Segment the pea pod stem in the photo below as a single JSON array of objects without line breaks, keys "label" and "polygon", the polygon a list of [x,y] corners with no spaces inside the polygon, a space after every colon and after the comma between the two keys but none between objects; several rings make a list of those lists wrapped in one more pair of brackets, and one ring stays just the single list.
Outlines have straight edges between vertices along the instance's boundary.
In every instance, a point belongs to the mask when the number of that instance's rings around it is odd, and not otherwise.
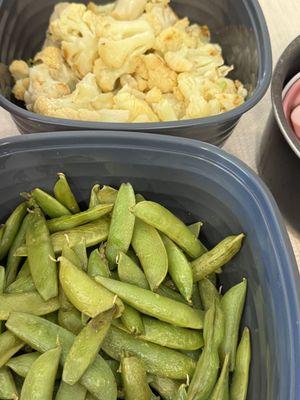
[{"label": "pea pod stem", "polygon": [[71,212],[74,214],[81,212],[79,207],[75,197],[71,189],[66,177],[64,173],[58,173],[58,178],[59,178],[54,187],[53,191],[56,199]]}]

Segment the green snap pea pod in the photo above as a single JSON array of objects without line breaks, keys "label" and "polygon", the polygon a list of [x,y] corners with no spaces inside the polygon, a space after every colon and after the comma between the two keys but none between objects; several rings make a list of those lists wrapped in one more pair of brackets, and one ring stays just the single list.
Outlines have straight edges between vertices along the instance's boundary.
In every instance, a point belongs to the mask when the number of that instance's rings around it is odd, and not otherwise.
[{"label": "green snap pea pod", "polygon": [[1,399],[14,400],[18,400],[18,394],[16,386],[12,375],[10,371],[7,367],[3,366],[5,367],[0,368],[0,397]]},{"label": "green snap pea pod", "polygon": [[29,263],[27,259],[26,259],[18,273],[16,278],[18,279],[21,278],[31,276],[30,272]]},{"label": "green snap pea pod", "polygon": [[195,223],[194,223],[188,226],[189,230],[193,233],[196,238],[198,238],[200,233],[201,228],[203,225],[204,224],[200,221]]},{"label": "green snap pea pod", "polygon": [[202,309],[202,304],[198,287],[197,283],[194,283],[193,286],[192,299],[192,303],[194,307],[194,308],[201,309]]},{"label": "green snap pea pod", "polygon": [[71,213],[66,207],[53,197],[44,191],[38,188],[35,188],[31,193],[31,195],[36,202],[46,215],[47,215],[51,218],[57,218],[66,215],[71,215]]},{"label": "green snap pea pod", "polygon": [[135,223],[132,239],[132,246],[140,261],[144,272],[149,283],[151,290],[155,291],[160,285],[166,277],[168,270],[168,257],[165,246],[157,230],[141,220],[137,219]]},{"label": "green snap pea pod", "polygon": [[[30,314],[22,313],[12,313],[6,324],[7,328],[15,333],[18,337],[23,338],[25,342],[37,351],[44,352],[55,347],[58,341],[62,347],[61,365],[64,364],[66,356],[69,352],[75,338],[73,334],[65,329],[42,318],[34,316]],[[117,396],[117,389],[113,374],[111,370],[102,357],[98,355],[94,363],[88,369],[80,380],[80,383],[99,400],[116,400]]]},{"label": "green snap pea pod", "polygon": [[174,398],[174,400],[185,400],[187,399],[186,384],[182,384],[179,388],[178,392]]},{"label": "green snap pea pod", "polygon": [[123,351],[127,352],[143,360],[147,371],[152,374],[173,379],[186,379],[187,375],[192,375],[195,367],[195,361],[175,350],[163,347],[153,343],[148,342],[135,338],[131,335],[113,326],[112,326],[107,335],[103,343],[102,348],[109,356],[119,361]]},{"label": "green snap pea pod", "polygon": [[88,264],[88,275],[93,278],[98,275],[106,277],[110,277],[110,272],[109,268],[107,264],[102,258],[98,249],[94,249],[91,253],[89,257]]},{"label": "green snap pea pod", "polygon": [[2,236],[2,239],[0,243],[0,260],[4,259],[14,241],[19,229],[26,214],[27,210],[27,203],[22,203],[15,209],[6,222],[4,232]]},{"label": "green snap pea pod", "polygon": [[96,317],[100,313],[110,309],[116,304],[118,311],[118,316],[123,312],[124,306],[121,300],[117,298],[108,290],[102,286],[97,284],[94,279],[90,278],[86,273],[78,269],[64,257],[60,257],[60,271],[59,273],[61,286],[70,302],[80,311],[92,318]]},{"label": "green snap pea pod", "polygon": [[17,273],[18,267],[23,257],[14,256],[16,251],[21,245],[25,244],[27,227],[31,224],[32,218],[31,212],[25,216],[25,217],[15,238],[10,248],[8,255],[6,269],[6,285],[8,286],[15,280]]},{"label": "green snap pea pod", "polygon": [[84,326],[81,319],[82,315],[74,306],[72,309],[68,310],[64,310],[60,309],[58,313],[58,321],[59,325],[76,335],[78,335],[83,328]]},{"label": "green snap pea pod", "polygon": [[102,314],[100,314],[89,322],[81,331],[75,339],[65,361],[63,373],[63,381],[71,385],[77,383],[88,368],[94,361],[101,347],[103,341],[111,324],[115,312],[115,308],[114,308]]},{"label": "green snap pea pod", "polygon": [[228,395],[229,387],[228,389],[229,369],[229,362],[230,360],[229,355],[228,353],[225,357],[220,376],[219,377],[214,389],[210,397],[210,400],[223,400],[227,397],[228,399]]},{"label": "green snap pea pod", "polygon": [[79,213],[80,209],[75,197],[66,178],[66,176],[62,173],[58,173],[58,178],[59,178],[54,187],[54,194],[56,199],[64,206],[70,211],[74,214]]},{"label": "green snap pea pod", "polygon": [[196,369],[187,392],[187,400],[203,400],[210,399],[209,395],[213,389],[217,380],[219,367],[218,340],[216,342],[216,336],[220,335],[216,331],[217,313],[215,303],[205,314],[204,327],[204,342],[205,346],[197,363]]},{"label": "green snap pea pod", "polygon": [[113,205],[111,204],[105,204],[103,205],[98,205],[85,211],[72,215],[64,216],[47,221],[48,228],[51,233],[62,231],[74,228],[81,225],[94,221],[111,212]]},{"label": "green snap pea pod", "polygon": [[107,289],[116,294],[119,298],[139,311],[146,314],[157,318],[161,320],[178,326],[195,329],[201,329],[203,325],[203,313],[190,307],[187,305],[159,295],[150,291],[122,282],[98,276],[94,279]]},{"label": "green snap pea pod", "polygon": [[106,251],[106,255],[111,266],[113,267],[116,263],[116,259],[120,251],[122,251],[126,253],[130,245],[133,233],[135,218],[133,214],[128,210],[135,205],[135,195],[132,186],[128,183],[120,186],[114,206],[111,221],[107,242]]},{"label": "green snap pea pod", "polygon": [[201,256],[192,262],[194,281],[198,281],[206,277],[210,274],[216,271],[231,260],[237,253],[240,249],[242,244],[242,241],[245,235],[244,234],[240,234],[235,236],[229,236],[216,245],[213,249],[205,253]]},{"label": "green snap pea pod", "polygon": [[[1,266],[0,267],[0,293],[1,295],[4,291],[6,285],[5,276],[5,268]],[[0,321],[0,335],[2,332],[2,321]]]},{"label": "green snap pea pod", "polygon": [[174,398],[179,389],[179,385],[176,381],[158,376],[150,374],[149,373],[148,378],[149,384],[154,390],[158,392],[162,399],[167,400],[174,400]]},{"label": "green snap pea pod", "polygon": [[100,186],[101,185],[97,184],[92,187],[90,197],[89,204],[89,208],[92,208],[98,205],[99,205],[98,197],[97,195],[100,190]]},{"label": "green snap pea pod", "polygon": [[19,278],[8,286],[6,289],[6,293],[11,293],[9,294],[16,293],[24,293],[36,291],[36,288],[33,281],[31,276],[26,276],[28,277]]},{"label": "green snap pea pod", "polygon": [[191,302],[191,300],[193,289],[193,275],[191,266],[189,262],[184,254],[180,248],[167,237],[163,235],[163,241],[168,255],[169,273],[173,281],[184,298],[189,302]]},{"label": "green snap pea pod", "polygon": [[230,389],[230,400],[246,400],[247,394],[248,385],[249,377],[249,371],[251,359],[251,349],[250,334],[249,330],[246,326],[243,331],[242,337],[237,349],[236,356],[236,361]]},{"label": "green snap pea pod", "polygon": [[149,284],[146,277],[144,273],[134,261],[129,256],[122,252],[120,252],[117,259],[118,269],[118,273],[119,279],[123,282],[135,285],[144,289],[149,289]]},{"label": "green snap pea pod", "polygon": [[5,331],[4,333],[0,334],[0,368],[4,365],[5,365],[8,360],[24,346],[24,343],[11,332],[9,331]]},{"label": "green snap pea pod", "polygon": [[59,309],[59,303],[58,298],[52,298],[48,301],[44,301],[40,295],[36,292],[29,292],[27,293],[20,293],[4,294],[0,295],[0,320],[7,320],[11,312],[18,311],[31,313],[37,315],[44,315]]},{"label": "green snap pea pod", "polygon": [[82,239],[76,243],[73,247],[74,250],[77,256],[80,261],[82,268],[85,271],[87,271],[88,263],[88,258],[87,253],[85,240],[83,239]]},{"label": "green snap pea pod", "polygon": [[81,260],[78,255],[74,250],[75,249],[70,248],[68,244],[66,243],[63,248],[62,251],[62,256],[67,259],[75,266],[80,269],[83,269],[83,266]]},{"label": "green snap pea pod", "polygon": [[37,359],[40,355],[40,353],[36,352],[31,352],[33,353],[22,354],[22,355],[11,358],[6,364],[8,367],[18,375],[24,378],[25,378],[32,365]]},{"label": "green snap pea pod", "polygon": [[202,350],[200,349],[196,350],[181,350],[183,354],[184,354],[188,356],[193,359],[193,360],[198,361],[199,358],[201,354]]},{"label": "green snap pea pod", "polygon": [[226,354],[230,354],[230,371],[233,371],[235,366],[235,361],[236,351],[238,340],[238,335],[242,313],[244,308],[246,294],[247,288],[247,280],[245,279],[239,284],[234,286],[226,292],[222,298],[221,303],[221,307],[223,311],[225,320],[225,324],[224,337],[220,347],[220,356],[223,361]]},{"label": "green snap pea pod", "polygon": [[144,328],[144,332],[138,338],[155,343],[165,347],[167,347],[179,350],[195,350],[201,348],[203,345],[203,336],[199,331],[183,328],[166,323],[150,317],[144,316],[142,319]]},{"label": "green snap pea pod", "polygon": [[199,291],[201,299],[202,304],[204,308],[204,310],[208,310],[212,305],[214,301],[220,302],[221,298],[221,296],[217,289],[214,285],[209,279],[205,278],[198,282]]},{"label": "green snap pea pod", "polygon": [[[55,253],[61,253],[63,247],[67,242],[72,249],[76,243],[77,243],[81,240],[84,240],[87,248],[98,244],[106,239],[108,234],[109,224],[109,219],[104,217],[96,221],[69,230],[57,232],[51,235],[51,240]],[[27,256],[27,250],[26,246],[20,246],[15,254],[21,256]]]},{"label": "green snap pea pod", "polygon": [[61,382],[58,391],[56,395],[55,400],[85,400],[86,398],[87,390],[82,385],[78,383],[73,385],[70,385],[62,381]]},{"label": "green snap pea pod", "polygon": [[32,365],[24,381],[21,393],[20,400],[52,400],[53,393],[55,380],[59,363],[61,352],[61,347],[58,347],[47,351],[38,358]]},{"label": "green snap pea pod", "polygon": [[194,258],[198,257],[203,254],[206,250],[205,248],[184,223],[168,210],[161,205],[157,203],[149,201],[144,201],[139,203],[133,208],[133,212],[136,217],[141,219],[145,222],[159,230],[171,239],[190,256]]},{"label": "green snap pea pod", "polygon": [[119,191],[109,186],[104,185],[101,189],[102,190],[97,191],[97,195],[98,201],[100,204],[110,204],[110,203],[114,204],[116,200],[118,192]]},{"label": "green snap pea pod", "polygon": [[106,361],[113,373],[117,384],[118,388],[121,388],[123,385],[118,361],[111,359],[107,359]]},{"label": "green snap pea pod", "polygon": [[174,290],[163,284],[155,291],[159,294],[159,295],[167,297],[174,300],[182,303],[187,304],[187,302],[181,295],[181,294]]},{"label": "green snap pea pod", "polygon": [[123,312],[121,316],[121,320],[124,325],[129,332],[135,335],[140,335],[144,332],[144,328],[143,321],[139,312],[130,306],[126,304]]},{"label": "green snap pea pod", "polygon": [[31,223],[28,227],[26,234],[26,245],[27,247],[30,272],[36,288],[45,301],[58,296],[58,287],[57,270],[54,252],[45,218],[39,208],[35,208],[32,217]]},{"label": "green snap pea pod", "polygon": [[147,381],[146,371],[142,361],[138,358],[133,356],[123,356],[121,359],[121,371],[125,394],[125,400],[151,400],[152,393]]},{"label": "green snap pea pod", "polygon": [[47,320],[56,324],[58,324],[58,312],[56,311],[51,313],[50,313],[43,316],[43,318],[47,319]]}]

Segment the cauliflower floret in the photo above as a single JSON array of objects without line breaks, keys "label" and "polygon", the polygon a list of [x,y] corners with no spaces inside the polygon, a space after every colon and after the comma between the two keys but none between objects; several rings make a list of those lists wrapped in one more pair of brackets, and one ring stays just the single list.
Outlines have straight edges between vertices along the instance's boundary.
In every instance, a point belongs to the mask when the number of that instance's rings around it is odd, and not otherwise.
[{"label": "cauliflower floret", "polygon": [[114,8],[115,8],[115,4],[114,2],[102,5],[96,5],[95,3],[91,2],[87,5],[88,10],[92,11],[93,13],[97,15],[104,16],[110,15]]},{"label": "cauliflower floret", "polygon": [[117,0],[116,5],[112,13],[112,16],[117,19],[122,20],[132,20],[136,19],[141,16],[145,8],[147,1],[148,0]]},{"label": "cauliflower floret", "polygon": [[168,6],[169,0],[167,1],[162,0],[162,1],[155,2],[155,1],[147,3],[145,8],[146,12],[143,16],[151,25],[156,35],[157,35],[163,30],[173,25],[177,22],[178,18],[171,8]]},{"label": "cauliflower floret", "polygon": [[141,116],[147,116],[147,119],[151,122],[157,122],[158,118],[146,101],[138,98],[134,95],[130,93],[126,92],[118,92],[114,97],[114,101],[116,109],[128,110],[130,113],[129,121],[133,121],[139,118],[139,122],[143,122],[140,120]]},{"label": "cauliflower floret", "polygon": [[188,49],[185,47],[181,48],[183,49],[173,52],[175,51],[168,51],[164,56],[166,63],[173,71],[178,72],[184,72],[191,71],[193,68],[193,63],[187,59],[187,55]]},{"label": "cauliflower floret", "polygon": [[185,111],[183,103],[179,102],[173,94],[164,94],[166,95],[162,95],[162,97],[159,102],[155,103],[152,104],[152,107],[158,116],[161,121],[173,121],[181,119],[184,115],[184,111]]},{"label": "cauliflower floret", "polygon": [[155,54],[148,54],[146,55],[140,56],[140,64],[137,70],[136,75],[147,81],[148,88],[151,89],[155,87],[159,88],[163,93],[172,92],[173,88],[177,85],[177,74],[168,67],[164,61],[159,55]]},{"label": "cauliflower floret", "polygon": [[186,32],[192,37],[196,39],[198,43],[208,43],[210,40],[210,33],[209,28],[205,25],[201,26],[196,24],[192,24],[186,28]]},{"label": "cauliflower floret", "polygon": [[69,65],[79,78],[83,77],[88,73],[92,71],[94,63],[98,55],[97,47],[98,43],[97,32],[97,26],[99,23],[99,18],[91,11],[87,10],[86,6],[82,4],[76,4],[72,3],[62,11],[59,17],[50,23],[49,32],[53,40],[60,44],[65,58]]},{"label": "cauliflower floret", "polygon": [[153,88],[147,92],[146,97],[146,101],[151,104],[152,103],[158,103],[162,98],[162,93],[160,89],[156,87]]},{"label": "cauliflower floret", "polygon": [[17,81],[23,79],[28,78],[29,74],[29,68],[28,64],[24,61],[20,60],[14,60],[9,67],[9,70],[13,77],[15,81]]}]

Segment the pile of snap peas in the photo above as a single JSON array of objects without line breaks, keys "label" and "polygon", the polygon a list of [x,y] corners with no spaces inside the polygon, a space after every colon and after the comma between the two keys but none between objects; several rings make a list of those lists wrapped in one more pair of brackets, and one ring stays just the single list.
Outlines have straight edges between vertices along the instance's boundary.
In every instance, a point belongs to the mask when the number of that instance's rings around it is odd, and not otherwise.
[{"label": "pile of snap peas", "polygon": [[92,188],[88,208],[82,212],[65,175],[60,173],[51,195],[38,188],[22,195],[22,203],[14,210],[0,230],[0,300],[0,399],[43,400],[114,400],[118,398],[128,400],[246,400],[251,353],[250,335],[247,327],[239,334],[247,287],[246,278],[223,294],[217,283],[221,268],[233,258],[242,246],[243,234],[228,236],[209,251],[198,238],[202,222],[187,226],[166,208],[135,193],[130,183],[123,183],[118,190],[108,186],[96,185]]}]

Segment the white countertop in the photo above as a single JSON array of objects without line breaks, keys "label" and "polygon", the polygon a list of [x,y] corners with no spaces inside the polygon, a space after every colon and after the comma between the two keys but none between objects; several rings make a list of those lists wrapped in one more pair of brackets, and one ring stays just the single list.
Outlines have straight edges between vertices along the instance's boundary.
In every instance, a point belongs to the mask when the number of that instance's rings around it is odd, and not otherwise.
[{"label": "white countertop", "polygon": [[[241,159],[260,175],[272,192],[284,217],[298,263],[300,268],[300,181],[299,177],[300,161],[293,153],[285,142],[272,118],[271,109],[270,93],[268,92],[262,101],[253,109],[244,116],[235,129],[233,133],[224,146],[225,150]],[[284,49],[296,36],[300,35],[300,13],[299,0],[260,0],[268,25],[272,42],[273,58],[274,65]],[[19,134],[18,130],[7,112],[0,108],[0,138]]]}]

